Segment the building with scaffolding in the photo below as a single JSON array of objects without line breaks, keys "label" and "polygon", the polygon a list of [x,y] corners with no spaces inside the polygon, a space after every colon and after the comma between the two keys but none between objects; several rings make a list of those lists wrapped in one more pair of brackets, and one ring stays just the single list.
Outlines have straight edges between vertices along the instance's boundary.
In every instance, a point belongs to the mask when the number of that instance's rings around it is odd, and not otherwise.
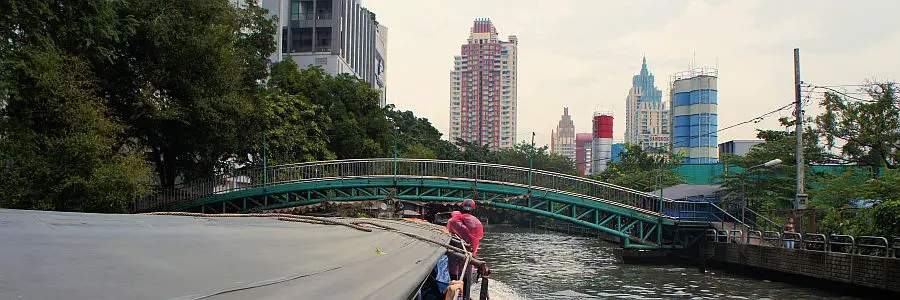
[{"label": "building with scaffolding", "polygon": [[592,174],[595,174],[604,171],[607,167],[612,158],[613,130],[613,122],[614,118],[612,112],[595,112],[593,116],[593,135],[591,169]]},{"label": "building with scaffolding", "polygon": [[717,111],[718,99],[717,83],[718,75],[718,68],[698,67],[690,70],[674,74],[671,79],[670,92],[670,110],[672,121],[671,140],[673,153],[679,153],[684,155],[683,164],[712,164],[718,162],[718,145],[717,141],[718,121]]}]

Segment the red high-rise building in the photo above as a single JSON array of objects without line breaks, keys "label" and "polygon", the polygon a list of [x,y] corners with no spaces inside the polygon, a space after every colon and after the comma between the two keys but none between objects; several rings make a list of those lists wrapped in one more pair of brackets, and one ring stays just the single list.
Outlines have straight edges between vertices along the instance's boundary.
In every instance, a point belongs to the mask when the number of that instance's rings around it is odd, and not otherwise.
[{"label": "red high-rise building", "polygon": [[517,36],[509,36],[509,41],[499,40],[497,31],[489,19],[476,19],[471,30],[467,43],[461,46],[461,54],[454,58],[454,68],[451,73],[450,140],[454,142],[459,139],[486,145],[493,150],[513,147],[516,142],[516,120],[517,92],[516,88],[517,74]]},{"label": "red high-rise building", "polygon": [[593,138],[592,137],[592,133],[576,133],[575,150],[575,161],[576,167],[579,175],[586,175],[590,174],[591,166],[591,158],[592,154],[591,151]]}]

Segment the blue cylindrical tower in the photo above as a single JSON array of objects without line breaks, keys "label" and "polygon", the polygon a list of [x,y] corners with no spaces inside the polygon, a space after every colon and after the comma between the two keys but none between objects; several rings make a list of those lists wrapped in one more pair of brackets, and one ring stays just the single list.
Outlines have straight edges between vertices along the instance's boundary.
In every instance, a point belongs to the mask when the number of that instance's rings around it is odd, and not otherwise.
[{"label": "blue cylindrical tower", "polygon": [[672,121],[671,141],[674,153],[684,154],[683,164],[709,164],[718,162],[717,136],[718,124],[717,107],[718,103],[717,80],[717,70],[712,68],[699,68],[689,71],[675,74],[672,82],[670,100]]}]

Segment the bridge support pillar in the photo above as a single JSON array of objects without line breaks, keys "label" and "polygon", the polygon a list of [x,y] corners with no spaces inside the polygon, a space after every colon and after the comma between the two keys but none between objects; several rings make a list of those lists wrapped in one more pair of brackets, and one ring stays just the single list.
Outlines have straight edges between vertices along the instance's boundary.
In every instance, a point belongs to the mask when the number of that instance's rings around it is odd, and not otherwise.
[{"label": "bridge support pillar", "polygon": [[701,239],[697,248],[698,248],[698,256],[699,261],[698,268],[699,266],[699,271],[701,274],[705,274],[707,267],[707,242],[708,242],[706,238],[701,238]]}]

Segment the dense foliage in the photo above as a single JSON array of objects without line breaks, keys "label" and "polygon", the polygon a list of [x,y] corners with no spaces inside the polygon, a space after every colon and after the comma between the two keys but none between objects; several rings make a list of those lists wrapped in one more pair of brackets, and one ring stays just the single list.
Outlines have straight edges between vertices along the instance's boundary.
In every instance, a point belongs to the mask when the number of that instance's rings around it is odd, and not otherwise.
[{"label": "dense foliage", "polygon": [[[724,200],[730,206],[735,206],[746,201],[747,206],[754,210],[762,211],[766,210],[787,209],[793,207],[796,191],[796,135],[795,131],[759,130],[757,137],[765,142],[753,146],[750,152],[743,156],[728,156],[720,158],[731,171],[725,174],[723,186],[728,190]],[[817,136],[808,128],[804,133],[804,159],[809,163],[822,163],[827,159],[824,149],[819,145]],[[811,183],[815,175],[807,165],[805,176],[807,189],[811,188]],[[766,168],[761,165],[774,159],[779,159],[783,162],[776,166]],[[783,126],[789,128],[794,125],[794,121],[784,118],[780,120]]]},{"label": "dense foliage", "polygon": [[[900,173],[897,169],[900,158],[900,99],[898,99],[896,83],[874,83],[861,90],[869,96],[863,99],[836,92],[828,92],[820,104],[826,111],[815,119],[819,134],[824,138],[828,150],[841,150],[833,155],[838,162],[852,165],[870,167],[869,171],[849,170],[839,174],[825,174],[817,180],[821,187],[812,191],[813,198],[812,203],[816,207],[826,209],[827,215],[822,223],[821,232],[892,237],[900,237]],[[864,207],[857,207],[862,202]]]},{"label": "dense foliage", "polygon": [[[810,195],[809,207],[818,210],[819,222],[818,232],[898,237],[900,228],[899,217],[900,173],[896,172],[900,135],[900,108],[896,93],[896,85],[892,83],[874,83],[863,89],[870,97],[862,99],[834,92],[826,93],[820,105],[826,110],[822,114],[806,121],[808,126],[804,132],[804,157],[806,161],[806,189]],[[788,212],[792,209],[796,191],[795,142],[794,131],[759,131],[758,137],[766,142],[756,145],[746,156],[729,156],[721,159],[731,168],[740,167],[736,172],[727,172],[724,185],[729,191],[726,201],[731,204],[739,204],[745,199],[749,208],[766,213]],[[814,172],[808,165],[844,164],[850,167],[828,172]],[[757,167],[763,163],[774,158],[782,159],[782,164],[771,168]],[[782,124],[787,128],[792,128],[794,124],[792,120],[782,118]],[[768,216],[783,221],[785,214]]]},{"label": "dense foliage", "polygon": [[866,166],[885,167],[893,169],[897,168],[900,159],[900,107],[897,92],[897,85],[892,83],[877,83],[863,90],[868,93],[870,99],[854,99],[835,93],[826,93],[820,105],[825,108],[825,112],[816,118],[816,123],[826,142],[828,149],[840,149],[840,158],[846,162]]},{"label": "dense foliage", "polygon": [[107,212],[126,212],[134,199],[151,194],[152,187],[167,188],[182,182],[236,169],[262,165],[264,155],[271,164],[333,159],[391,157],[395,144],[401,157],[454,159],[527,166],[533,152],[535,167],[573,174],[571,162],[542,148],[532,150],[529,144],[493,153],[483,146],[462,142],[463,150],[443,139],[427,119],[416,117],[412,112],[379,106],[379,90],[348,74],[334,76],[317,67],[302,68],[290,60],[270,65],[268,58],[275,50],[273,20],[266,18],[267,12],[250,1],[246,9],[236,9],[230,1],[127,0],[123,1],[48,1],[14,0],[0,3],[0,90],[0,178],[0,207]]},{"label": "dense foliage", "polygon": [[684,183],[683,179],[673,170],[680,164],[680,158],[662,150],[649,150],[638,144],[625,144],[625,151],[621,153],[618,161],[608,163],[607,169],[596,175],[595,179],[641,191],[652,191]]}]

